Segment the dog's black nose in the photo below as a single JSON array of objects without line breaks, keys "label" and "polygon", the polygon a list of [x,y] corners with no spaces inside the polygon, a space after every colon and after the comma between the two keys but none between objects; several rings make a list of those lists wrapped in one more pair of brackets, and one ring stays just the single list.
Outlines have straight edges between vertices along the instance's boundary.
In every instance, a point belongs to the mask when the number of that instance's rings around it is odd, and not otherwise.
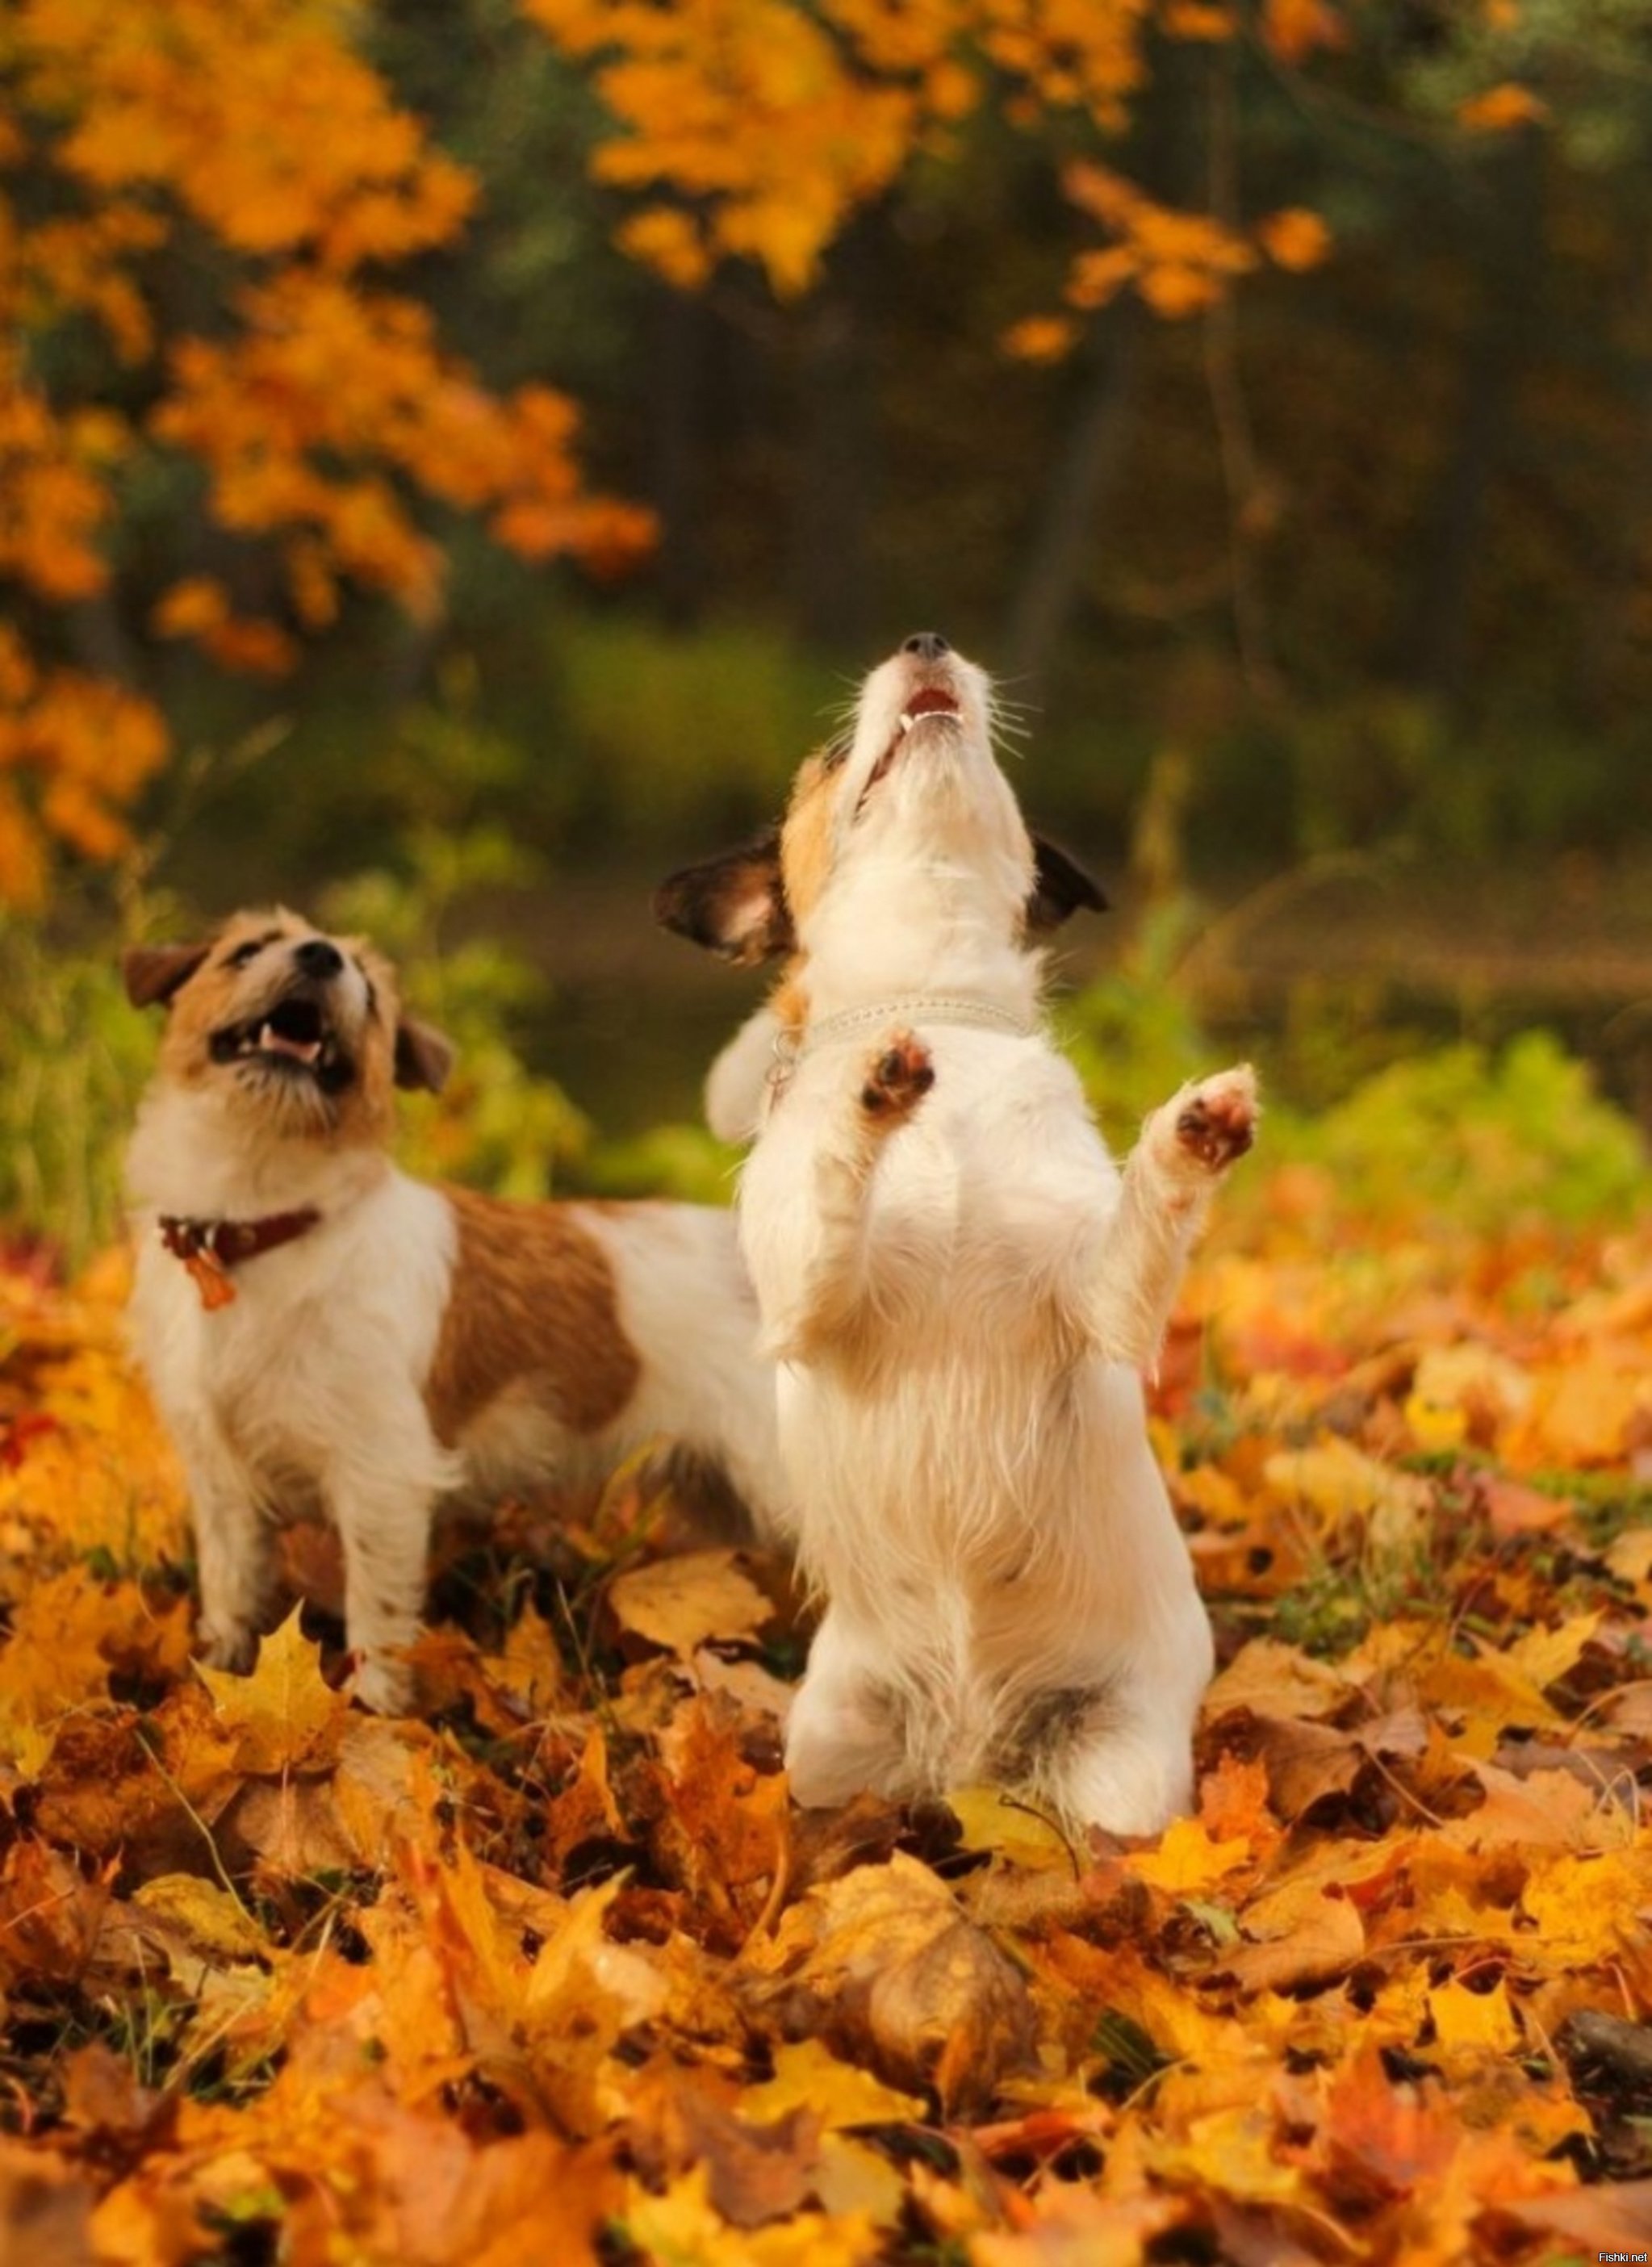
[{"label": "dog's black nose", "polygon": [[902,650],[927,662],[936,662],[945,657],[951,649],[948,641],[939,633],[927,631],[911,635],[904,642]]},{"label": "dog's black nose", "polygon": [[319,979],[328,979],[337,975],[343,967],[343,957],[329,941],[312,937],[297,947],[294,955],[295,963],[303,974]]}]

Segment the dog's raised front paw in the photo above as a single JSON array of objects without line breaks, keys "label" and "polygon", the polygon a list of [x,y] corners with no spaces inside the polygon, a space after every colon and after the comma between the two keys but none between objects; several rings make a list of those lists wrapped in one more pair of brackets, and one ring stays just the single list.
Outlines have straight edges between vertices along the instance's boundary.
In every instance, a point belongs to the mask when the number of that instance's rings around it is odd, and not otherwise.
[{"label": "dog's raised front paw", "polygon": [[1172,1103],[1174,1142],[1183,1159],[1214,1175],[1223,1171],[1252,1147],[1259,1112],[1254,1074],[1249,1065],[1241,1065],[1186,1088]]},{"label": "dog's raised front paw", "polygon": [[912,1031],[901,1031],[890,1035],[870,1061],[860,1098],[863,1110],[882,1126],[893,1125],[908,1117],[934,1083],[935,1071],[929,1051]]}]

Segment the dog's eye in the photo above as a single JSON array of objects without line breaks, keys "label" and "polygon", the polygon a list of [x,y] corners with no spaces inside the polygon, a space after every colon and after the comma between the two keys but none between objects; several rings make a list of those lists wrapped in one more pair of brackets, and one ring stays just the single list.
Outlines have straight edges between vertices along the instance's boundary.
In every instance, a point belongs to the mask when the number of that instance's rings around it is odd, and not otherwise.
[{"label": "dog's eye", "polygon": [[253,940],[244,943],[225,956],[221,965],[227,968],[239,968],[246,966],[263,949],[262,941]]}]

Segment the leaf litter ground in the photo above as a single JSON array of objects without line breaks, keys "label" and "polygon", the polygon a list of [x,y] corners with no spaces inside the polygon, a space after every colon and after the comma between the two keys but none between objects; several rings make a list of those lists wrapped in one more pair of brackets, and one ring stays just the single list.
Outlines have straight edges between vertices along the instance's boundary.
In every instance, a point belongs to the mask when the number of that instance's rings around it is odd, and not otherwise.
[{"label": "leaf litter ground", "polygon": [[335,1570],[324,1539],[299,1530],[289,1552],[296,1609],[245,1680],[192,1668],[187,1527],[176,1468],[121,1354],[119,1256],[66,1289],[17,1253],[0,1276],[0,2255],[39,2267],[100,2263],[719,2267],[1106,2267],[1106,2262],[1587,2261],[1652,2242],[1652,1845],[1640,1810],[1652,1757],[1652,1229],[1612,1236],[1519,1220],[1492,1237],[1422,1218],[1355,1219],[1333,1176],[1300,1165],[1254,1177],[1194,1277],[1153,1392],[1155,1433],[1217,1624],[1222,1665],[1200,1721],[1198,1810],[1152,1844],[1067,1840],[1039,1815],[980,1788],[914,1811],[867,1798],[833,1815],[796,1812],[780,1770],[782,1722],[807,1630],[777,1561],[727,1549],[670,1555],[677,1515],[624,1474],[597,1506],[519,1506],[447,1552],[422,1655],[422,1720],[372,1720],[336,1691]]}]

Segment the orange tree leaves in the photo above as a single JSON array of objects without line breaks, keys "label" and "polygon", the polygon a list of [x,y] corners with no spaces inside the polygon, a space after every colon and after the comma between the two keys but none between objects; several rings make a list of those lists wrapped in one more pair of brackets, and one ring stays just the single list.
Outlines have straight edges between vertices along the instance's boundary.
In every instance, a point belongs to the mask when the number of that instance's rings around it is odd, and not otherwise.
[{"label": "orange tree leaves", "polygon": [[[205,470],[207,514],[229,536],[264,547],[273,561],[256,613],[240,615],[221,581],[194,574],[160,598],[151,625],[158,635],[195,639],[224,668],[277,674],[292,664],[297,637],[329,627],[349,588],[385,594],[416,612],[436,602],[442,561],[416,514],[419,496],[481,514],[496,539],[533,561],[569,553],[605,572],[629,562],[650,540],[647,515],[584,491],[576,462],[572,405],[542,385],[498,397],[441,348],[427,309],[382,280],[396,265],[455,237],[477,194],[474,179],[437,150],[349,45],[353,11],[340,0],[136,0],[112,9],[74,0],[25,0],[9,17],[0,77],[0,586],[11,585],[32,632],[0,639],[0,899],[39,899],[48,836],[94,858],[114,855],[124,840],[121,811],[166,752],[160,712],[139,694],[54,663],[51,610],[100,595],[111,584],[111,538],[132,487],[182,459]],[[201,298],[175,283],[180,261],[208,277],[217,310],[163,326],[158,309]]]},{"label": "orange tree leaves", "polygon": [[[432,1722],[371,1720],[344,1705],[324,1654],[290,1621],[270,1637],[253,1677],[203,1677],[189,1665],[179,1487],[120,1359],[110,1268],[71,1293],[0,1272],[0,2227],[64,2227],[86,2256],[181,2267],[237,2238],[297,2260],[959,2261],[961,2267],[1136,2258],[1145,2244],[1203,2256],[1534,2263],[1644,2217],[1652,2089],[1652,1841],[1639,1808],[1652,1763],[1646,1657],[1652,1599],[1636,1374],[1652,1376],[1652,1229],[1394,1232],[1334,1276],[1302,1258],[1291,1205],[1265,1185],[1237,1197],[1178,1328],[1203,1315],[1202,1365],[1167,1362],[1154,1423],[1214,1608],[1224,1663],[1202,1713],[1197,1813],[1145,1845],[1084,1840],[980,1789],[910,1812],[868,1798],[839,1814],[796,1811],[780,1769],[783,1576],[752,1554],[701,1553],[679,1596],[642,1535],[562,1522],[555,1585],[504,1627],[498,1605],[537,1577],[468,1586],[467,1627],[439,1624],[422,1647]],[[1588,1420],[1543,1382],[1599,1370],[1609,1382]],[[1329,1194],[1321,1232],[1333,1243],[1351,1223]]]}]

